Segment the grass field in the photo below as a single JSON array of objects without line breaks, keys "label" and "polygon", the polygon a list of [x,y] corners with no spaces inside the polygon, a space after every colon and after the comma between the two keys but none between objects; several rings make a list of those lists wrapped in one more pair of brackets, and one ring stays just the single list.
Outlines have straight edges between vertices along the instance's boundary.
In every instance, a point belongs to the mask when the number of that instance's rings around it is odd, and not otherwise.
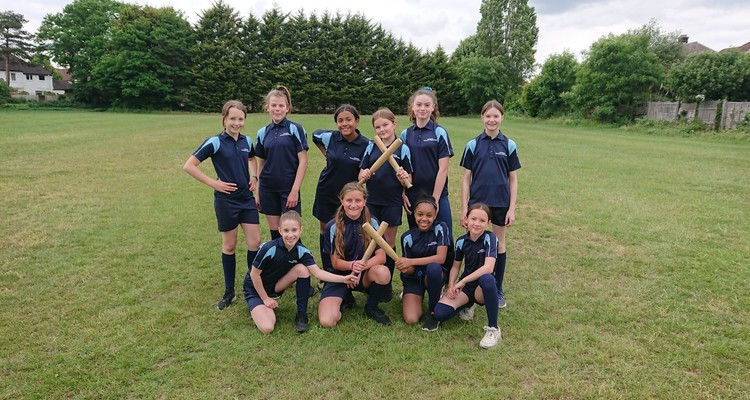
[{"label": "grass field", "polygon": [[[255,329],[242,300],[221,313],[214,307],[223,286],[211,190],[186,175],[180,167],[204,138],[220,130],[220,116],[195,114],[139,114],[0,110],[0,250],[0,398],[423,398],[427,399],[552,398],[584,399],[615,398],[750,398],[750,142],[739,140],[648,135],[633,129],[565,126],[509,117],[502,130],[518,142],[521,163],[517,223],[508,233],[507,309],[499,314],[504,340],[492,351],[478,348],[486,313],[478,309],[474,322],[450,321],[433,334],[401,322],[398,299],[384,306],[395,324],[382,328],[363,316],[360,308],[347,312],[337,329],[322,329],[313,317],[310,332],[300,336],[293,331],[294,293],[282,296],[276,333],[264,336]],[[455,221],[459,197],[460,155],[467,140],[482,130],[477,118],[443,118],[457,155],[451,161],[450,185]],[[313,147],[302,197],[306,229],[304,239],[317,255],[317,223],[310,214],[317,177],[325,161]],[[332,116],[299,116],[294,118],[309,130],[334,127]],[[253,132],[268,120],[265,115],[250,115],[245,132]],[[362,118],[363,133],[372,136],[369,118]],[[244,246],[239,246],[238,269],[245,263]],[[264,221],[260,231],[268,238]]]}]

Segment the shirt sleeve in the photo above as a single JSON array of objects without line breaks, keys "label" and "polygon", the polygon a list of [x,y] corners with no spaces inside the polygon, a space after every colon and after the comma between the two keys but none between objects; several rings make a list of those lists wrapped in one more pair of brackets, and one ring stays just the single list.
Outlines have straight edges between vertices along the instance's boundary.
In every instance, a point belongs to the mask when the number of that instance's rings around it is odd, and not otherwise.
[{"label": "shirt sleeve", "polygon": [[263,159],[267,158],[266,152],[263,143],[264,143],[265,135],[267,127],[262,127],[257,131],[256,136],[256,145],[254,146],[255,156]]},{"label": "shirt sleeve", "polygon": [[313,142],[317,145],[321,145],[327,150],[329,146],[333,132],[334,131],[322,130],[318,130],[313,133]]},{"label": "shirt sleeve", "polygon": [[263,270],[269,263],[273,257],[273,252],[268,251],[274,247],[270,242],[266,242],[261,245],[255,258],[252,262],[253,267]]},{"label": "shirt sleeve", "polygon": [[447,132],[442,126],[438,126],[435,131],[438,141],[438,158],[453,157],[454,154],[450,140]]},{"label": "shirt sleeve", "polygon": [[471,139],[467,144],[464,150],[460,164],[463,167],[469,170],[472,170],[473,161],[475,148],[476,148],[476,139]]},{"label": "shirt sleeve", "polygon": [[307,134],[305,130],[301,125],[293,122],[290,126],[290,130],[296,139],[296,152],[298,153],[301,151],[307,151],[309,148],[307,142]]},{"label": "shirt sleeve", "polygon": [[213,136],[205,140],[193,154],[198,160],[202,162],[213,155],[218,151],[220,145],[220,141],[218,136]]},{"label": "shirt sleeve", "polygon": [[514,171],[521,168],[520,158],[519,160],[516,144],[514,140],[508,139],[509,154],[508,161],[509,171]]},{"label": "shirt sleeve", "polygon": [[367,146],[361,160],[359,167],[361,169],[366,169],[371,167],[373,163],[374,162],[370,162],[370,158],[374,148],[374,144],[371,140]]},{"label": "shirt sleeve", "polygon": [[401,147],[401,154],[400,165],[407,173],[411,174],[414,172],[413,167],[411,161],[411,153],[409,147],[404,143]]}]

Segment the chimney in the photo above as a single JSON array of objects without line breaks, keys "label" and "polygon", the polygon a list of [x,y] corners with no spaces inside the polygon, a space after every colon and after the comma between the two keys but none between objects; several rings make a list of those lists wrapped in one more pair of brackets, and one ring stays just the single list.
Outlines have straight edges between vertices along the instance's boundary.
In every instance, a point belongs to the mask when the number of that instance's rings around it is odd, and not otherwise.
[{"label": "chimney", "polygon": [[678,38],[678,43],[685,44],[689,43],[688,42],[689,37],[687,35],[683,34],[681,34]]}]

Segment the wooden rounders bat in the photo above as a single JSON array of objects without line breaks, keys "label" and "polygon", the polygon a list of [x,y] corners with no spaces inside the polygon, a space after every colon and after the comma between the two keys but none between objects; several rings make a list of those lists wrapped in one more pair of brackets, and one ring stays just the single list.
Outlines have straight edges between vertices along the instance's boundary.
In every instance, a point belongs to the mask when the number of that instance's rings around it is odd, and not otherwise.
[{"label": "wooden rounders bat", "polygon": [[[386,152],[387,148],[379,136],[375,135],[373,141],[376,145],[382,152]],[[392,168],[397,172],[399,168],[399,165],[393,157],[388,157],[388,161]],[[408,188],[410,188],[413,186],[408,178],[403,180],[404,185]],[[399,147],[403,143],[398,143],[398,144],[394,141],[393,145]],[[400,139],[395,139],[400,142]]]},{"label": "wooden rounders bat", "polygon": [[389,257],[396,261],[398,261],[400,258],[390,245],[378,233],[369,223],[364,223],[362,226],[363,229],[373,240],[378,245],[385,250]]},{"label": "wooden rounders bat", "polygon": [[[370,172],[374,173],[383,165],[400,146],[402,143],[400,139],[396,139],[392,145],[387,150],[383,151],[383,153],[373,164],[370,168]],[[364,185],[365,181],[364,180],[360,180],[359,183]]]}]

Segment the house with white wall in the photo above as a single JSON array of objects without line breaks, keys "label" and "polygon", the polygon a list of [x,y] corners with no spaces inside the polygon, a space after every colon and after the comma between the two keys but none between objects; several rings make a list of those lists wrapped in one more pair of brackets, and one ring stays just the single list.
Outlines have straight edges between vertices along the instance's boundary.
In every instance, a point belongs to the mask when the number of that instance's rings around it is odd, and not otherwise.
[{"label": "house with white wall", "polygon": [[[52,73],[43,67],[38,65],[29,63],[10,54],[9,70],[10,74],[8,83],[10,87],[18,91],[26,92],[30,95],[40,97],[43,99],[45,94],[53,91],[53,78]],[[0,79],[6,82],[6,61],[4,56],[0,54]]]}]

